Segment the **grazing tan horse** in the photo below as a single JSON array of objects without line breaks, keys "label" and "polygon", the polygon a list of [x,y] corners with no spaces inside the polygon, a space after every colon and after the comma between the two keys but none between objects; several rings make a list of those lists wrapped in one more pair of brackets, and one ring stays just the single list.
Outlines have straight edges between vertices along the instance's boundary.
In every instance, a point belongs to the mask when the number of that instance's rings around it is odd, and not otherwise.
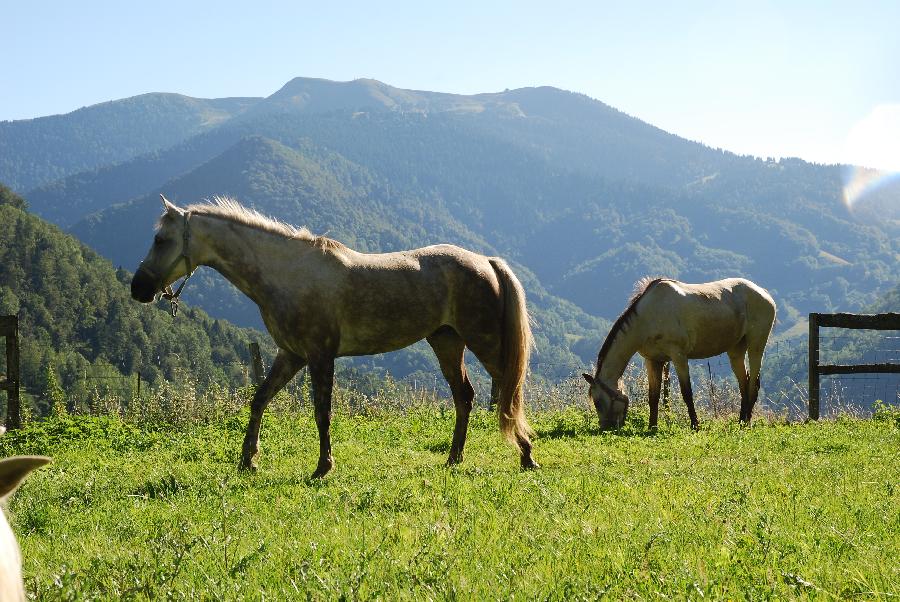
[{"label": "grazing tan horse", "polygon": [[[25,594],[21,571],[21,559],[19,547],[15,537],[4,514],[0,511],[0,601],[25,601]],[[39,456],[16,456],[0,460],[0,502],[12,494],[26,476],[33,470],[50,462],[50,458]]]},{"label": "grazing tan horse", "polygon": [[[582,374],[590,384],[589,393],[603,428],[623,426],[630,399],[621,390],[619,380],[632,356],[638,352],[644,359],[649,384],[650,428],[656,428],[663,366],[669,359],[674,363],[692,427],[698,427],[690,380],[688,361],[727,353],[741,392],[740,420],[749,424],[760,386],[759,378],[763,353],[776,317],[776,305],[769,293],[749,280],[732,278],[701,284],[687,284],[674,280],[645,278],[638,282],[627,308],[615,322],[599,352],[595,374]],[[749,373],[745,361],[748,357]]]},{"label": "grazing tan horse", "polygon": [[500,431],[518,447],[523,468],[537,467],[531,455],[530,429],[524,415],[523,387],[532,342],[524,291],[503,259],[486,257],[448,244],[378,255],[356,252],[340,243],[268,218],[229,199],[217,198],[211,203],[178,208],[163,197],[164,209],[153,245],[130,284],[133,298],[148,303],[161,291],[174,302],[182,288],[172,294],[170,285],[202,264],[214,268],[258,305],[265,325],[279,349],[268,375],[253,397],[240,467],[255,470],[262,414],[268,402],[302,367],[309,365],[320,445],[319,458],[313,477],[322,477],[333,468],[330,437],[331,403],[335,357],[383,353],[403,348],[425,338],[435,352],[454,399],[457,417],[447,464],[461,463],[474,392],[464,364],[464,350],[469,348],[489,372],[498,391]]}]

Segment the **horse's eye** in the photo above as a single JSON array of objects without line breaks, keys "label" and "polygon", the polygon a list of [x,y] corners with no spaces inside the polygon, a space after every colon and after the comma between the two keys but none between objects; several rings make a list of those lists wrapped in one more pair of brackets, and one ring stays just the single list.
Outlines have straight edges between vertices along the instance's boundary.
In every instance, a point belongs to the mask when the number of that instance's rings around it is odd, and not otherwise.
[{"label": "horse's eye", "polygon": [[162,238],[161,236],[157,235],[154,238],[154,244],[157,245],[161,244],[163,239]]}]

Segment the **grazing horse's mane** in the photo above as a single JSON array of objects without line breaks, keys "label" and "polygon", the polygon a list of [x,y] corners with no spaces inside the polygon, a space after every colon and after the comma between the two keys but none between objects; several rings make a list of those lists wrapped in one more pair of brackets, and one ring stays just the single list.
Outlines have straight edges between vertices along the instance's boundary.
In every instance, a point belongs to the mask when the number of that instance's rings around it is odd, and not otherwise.
[{"label": "grazing horse's mane", "polygon": [[327,237],[314,235],[307,228],[294,226],[264,215],[258,211],[244,206],[234,199],[226,196],[214,196],[210,202],[189,205],[186,210],[194,214],[215,217],[277,235],[307,241],[322,249],[333,249],[344,248],[343,244]]},{"label": "grazing horse's mane", "polygon": [[661,277],[654,278],[646,276],[636,282],[632,293],[628,300],[626,308],[613,324],[598,354],[597,363],[596,367],[598,371],[604,359],[618,334],[629,324],[631,320],[636,314],[636,305],[641,298],[652,286],[661,281],[669,279]]}]

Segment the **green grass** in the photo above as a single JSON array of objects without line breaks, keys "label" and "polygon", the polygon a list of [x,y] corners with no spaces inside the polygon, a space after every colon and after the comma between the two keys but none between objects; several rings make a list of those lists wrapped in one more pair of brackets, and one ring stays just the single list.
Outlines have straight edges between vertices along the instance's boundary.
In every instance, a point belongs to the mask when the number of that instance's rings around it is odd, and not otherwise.
[{"label": "green grass", "polygon": [[265,417],[259,472],[245,475],[235,469],[246,415],[174,429],[140,427],[105,418],[54,418],[0,439],[0,454],[41,453],[52,455],[55,463],[31,475],[7,509],[22,546],[27,589],[41,599],[199,598],[212,599],[550,599],[675,599],[896,598],[900,593],[900,422],[895,411],[882,411],[874,420],[842,419],[814,424],[788,424],[762,421],[743,429],[733,421],[707,421],[699,433],[668,422],[656,436],[647,436],[639,415],[620,433],[599,433],[592,417],[576,410],[543,412],[533,418],[540,471],[520,472],[515,452],[499,438],[495,418],[484,411],[474,413],[463,466],[445,469],[453,413],[427,409],[352,416],[336,413],[333,429],[336,470],[323,481],[309,481],[318,450],[315,426],[307,412]]}]

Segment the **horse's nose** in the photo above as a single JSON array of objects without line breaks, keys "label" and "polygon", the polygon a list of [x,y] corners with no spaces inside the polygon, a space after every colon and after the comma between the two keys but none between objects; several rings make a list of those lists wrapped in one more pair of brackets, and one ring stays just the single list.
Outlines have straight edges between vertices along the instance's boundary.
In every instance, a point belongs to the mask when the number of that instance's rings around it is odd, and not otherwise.
[{"label": "horse's nose", "polygon": [[135,274],[131,282],[131,294],[132,298],[142,303],[148,303],[152,301],[156,291],[156,286],[151,277],[139,268]]}]

